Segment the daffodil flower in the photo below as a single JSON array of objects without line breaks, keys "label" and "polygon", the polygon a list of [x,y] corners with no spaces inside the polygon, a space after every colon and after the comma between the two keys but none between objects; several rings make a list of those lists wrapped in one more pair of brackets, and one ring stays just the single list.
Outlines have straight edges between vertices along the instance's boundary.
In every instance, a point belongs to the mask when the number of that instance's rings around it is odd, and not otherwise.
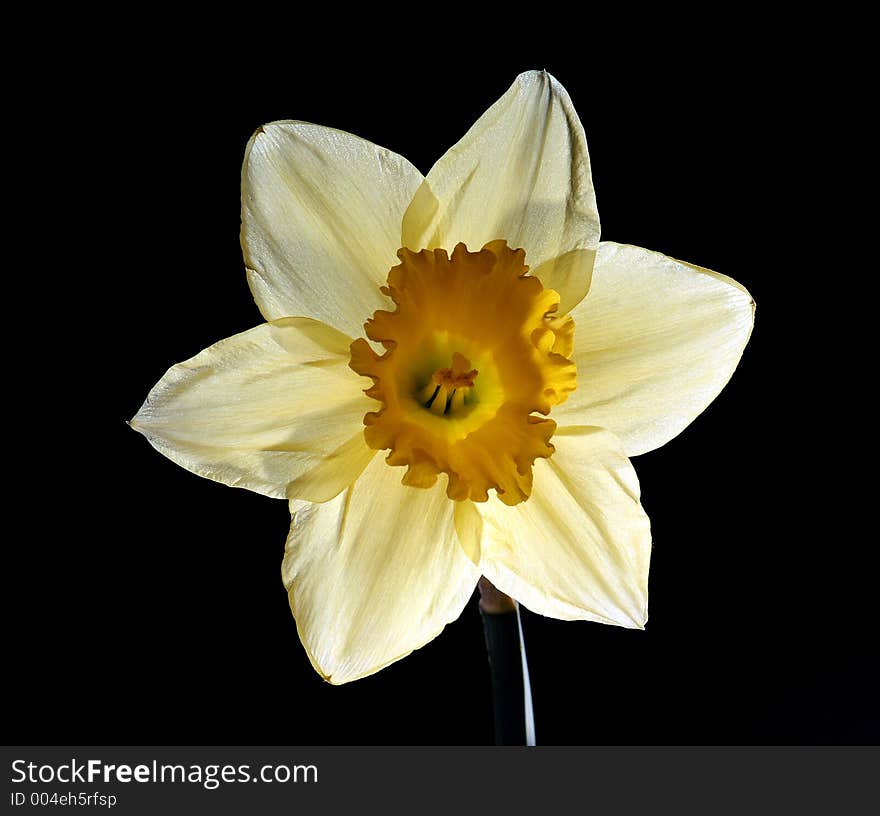
[{"label": "daffodil flower", "polygon": [[526,72],[423,177],[404,157],[344,132],[293,120],[261,126],[248,144],[242,172],[242,244],[250,287],[266,323],[211,346],[165,373],[131,423],[161,453],[198,475],[289,501],[292,519],[282,571],[299,636],[315,669],[331,683],[344,683],[372,674],[432,640],[460,614],[482,576],[536,613],[564,620],[588,620],[641,629],[646,622],[651,535],[630,457],[655,449],[677,435],[713,400],[732,375],[752,330],[754,303],[746,290],[728,277],[639,247],[599,241],[600,228],[584,131],[565,89],[546,72]]}]

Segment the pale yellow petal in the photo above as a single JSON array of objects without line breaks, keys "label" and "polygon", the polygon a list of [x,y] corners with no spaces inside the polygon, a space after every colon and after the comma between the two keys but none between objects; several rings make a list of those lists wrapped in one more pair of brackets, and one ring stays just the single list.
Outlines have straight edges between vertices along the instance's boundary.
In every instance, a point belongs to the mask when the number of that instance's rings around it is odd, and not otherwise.
[{"label": "pale yellow petal", "polygon": [[640,504],[638,478],[615,437],[601,428],[584,428],[574,432],[557,434],[552,440],[557,450],[550,459],[535,461],[533,493],[528,500],[510,508],[494,498],[478,507],[485,522],[480,565],[483,574],[498,588],[538,614],[566,620],[588,620],[642,629],[647,618],[647,594],[651,541],[649,520]]},{"label": "pale yellow petal", "polygon": [[450,249],[462,241],[473,251],[493,240],[504,239],[512,248],[524,248],[531,273],[539,276],[544,286],[561,294],[560,315],[568,311],[586,295],[600,229],[584,130],[565,89],[547,72],[531,71],[519,75],[511,87],[433,167],[405,215],[403,226],[404,245],[414,250],[439,247]]},{"label": "pale yellow petal", "polygon": [[374,454],[363,440],[363,416],[375,406],[362,392],[363,382],[349,367],[348,336],[309,318],[288,318],[259,326],[214,344],[191,359],[173,366],[153,389],[130,425],[164,455],[196,474],[233,486],[247,488],[270,496],[326,501],[339,493],[357,478]]},{"label": "pale yellow petal", "polygon": [[480,543],[483,531],[483,524],[482,517],[471,500],[454,501],[454,520],[457,537],[464,551],[476,565],[480,560]]},{"label": "pale yellow petal", "polygon": [[300,508],[292,520],[282,571],[299,635],[316,670],[331,683],[342,684],[370,675],[431,641],[450,622],[457,618],[474,591],[480,573],[456,541],[452,503],[439,483],[429,490],[402,486],[403,469],[390,467],[377,455],[353,486],[328,503]]},{"label": "pale yellow petal", "polygon": [[578,369],[578,389],[552,415],[560,425],[589,425],[606,427],[620,437],[629,457],[660,447],[683,430],[717,396],[733,374],[752,331],[754,319],[754,300],[740,284],[722,275],[639,247],[601,242],[590,292],[572,314],[575,324],[573,357]]},{"label": "pale yellow petal", "polygon": [[396,251],[401,245],[401,218],[423,178],[405,158],[345,132],[292,120],[265,125],[253,136],[247,148],[242,174],[242,246],[252,292],[261,312],[269,320],[298,314],[319,319],[353,336],[361,336],[363,323],[376,309],[388,307],[379,291],[391,267],[397,263]]}]

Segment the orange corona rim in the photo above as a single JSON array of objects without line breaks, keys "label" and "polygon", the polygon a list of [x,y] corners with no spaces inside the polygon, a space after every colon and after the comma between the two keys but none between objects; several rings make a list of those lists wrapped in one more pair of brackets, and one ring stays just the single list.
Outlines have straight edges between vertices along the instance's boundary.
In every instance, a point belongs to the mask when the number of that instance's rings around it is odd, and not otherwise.
[{"label": "orange corona rim", "polygon": [[492,488],[503,502],[512,506],[530,497],[534,459],[550,457],[554,450],[550,440],[557,425],[545,416],[576,388],[576,367],[571,361],[574,325],[570,317],[555,317],[560,296],[528,273],[523,249],[512,250],[500,239],[473,253],[460,242],[449,257],[445,249],[397,251],[401,263],[390,270],[383,292],[396,303],[396,311],[377,311],[365,325],[366,336],[384,347],[384,354],[377,354],[364,338],[352,342],[350,368],[374,382],[364,393],[381,403],[381,408],[364,416],[366,443],[375,450],[389,450],[388,465],[408,467],[402,483],[417,488],[431,487],[442,472],[448,476],[447,495],[454,500],[486,501]]}]

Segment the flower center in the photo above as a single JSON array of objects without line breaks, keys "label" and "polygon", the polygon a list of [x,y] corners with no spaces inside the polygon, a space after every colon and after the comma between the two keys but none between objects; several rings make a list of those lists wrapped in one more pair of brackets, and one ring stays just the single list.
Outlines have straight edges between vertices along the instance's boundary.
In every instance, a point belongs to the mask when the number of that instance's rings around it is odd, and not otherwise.
[{"label": "flower center", "polygon": [[386,460],[390,466],[408,466],[402,483],[415,487],[431,487],[442,472],[448,476],[447,495],[454,500],[486,501],[492,488],[503,502],[513,505],[530,496],[534,459],[552,455],[554,449],[550,442],[556,423],[533,413],[547,414],[576,387],[576,367],[567,357],[572,351],[573,321],[555,316],[560,296],[527,274],[523,250],[510,250],[504,241],[493,241],[478,252],[470,252],[460,243],[449,257],[444,249],[397,252],[402,264],[391,268],[384,291],[397,305],[395,312],[377,311],[365,325],[367,337],[383,345],[385,354],[376,354],[364,338],[351,344],[351,368],[374,382],[365,393],[382,403],[380,410],[365,415],[365,439],[370,448],[391,450]]},{"label": "flower center", "polygon": [[454,352],[452,368],[442,368],[435,371],[430,380],[420,391],[420,399],[426,408],[438,415],[461,415],[465,404],[465,400],[474,385],[474,381],[478,373],[476,369],[469,370],[470,362],[460,353]]}]

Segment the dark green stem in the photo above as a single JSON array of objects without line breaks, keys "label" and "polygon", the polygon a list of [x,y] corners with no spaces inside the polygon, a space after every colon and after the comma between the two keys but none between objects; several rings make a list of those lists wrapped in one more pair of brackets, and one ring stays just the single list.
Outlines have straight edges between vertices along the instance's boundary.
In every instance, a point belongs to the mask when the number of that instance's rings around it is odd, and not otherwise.
[{"label": "dark green stem", "polygon": [[497,589],[484,577],[480,579],[480,605],[492,681],[496,745],[521,745],[534,744],[534,729],[531,714],[531,696],[518,610],[514,600]]}]

